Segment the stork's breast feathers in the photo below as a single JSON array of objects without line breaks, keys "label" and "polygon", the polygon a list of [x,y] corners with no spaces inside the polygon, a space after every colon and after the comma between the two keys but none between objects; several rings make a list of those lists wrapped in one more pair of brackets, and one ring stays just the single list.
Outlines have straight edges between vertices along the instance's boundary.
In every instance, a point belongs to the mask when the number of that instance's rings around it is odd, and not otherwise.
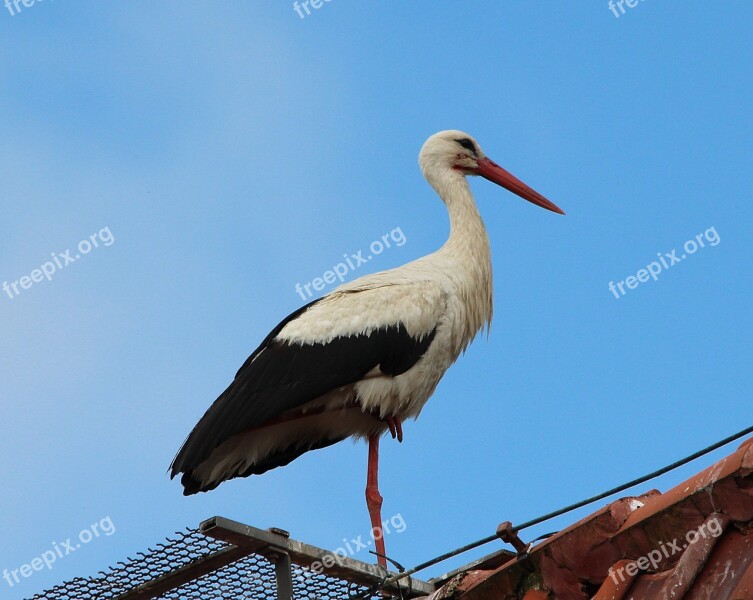
[{"label": "stork's breast feathers", "polygon": [[447,311],[447,300],[445,291],[435,281],[414,281],[403,283],[385,283],[365,280],[357,287],[343,286],[307,309],[285,325],[277,336],[275,340],[301,344],[327,343],[336,338],[357,335],[368,335],[372,332],[402,325],[411,337],[421,339],[431,334],[445,318]]}]

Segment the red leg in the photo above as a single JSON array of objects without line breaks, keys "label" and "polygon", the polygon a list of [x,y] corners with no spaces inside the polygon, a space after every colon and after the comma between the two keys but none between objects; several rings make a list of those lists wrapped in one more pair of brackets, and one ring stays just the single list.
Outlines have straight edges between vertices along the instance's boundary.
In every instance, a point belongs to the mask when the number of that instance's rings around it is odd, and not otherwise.
[{"label": "red leg", "polygon": [[383,500],[378,488],[378,461],[379,435],[374,435],[369,438],[368,472],[367,476],[366,497],[367,506],[371,520],[373,537],[375,541],[378,562],[382,567],[387,568],[387,563],[384,557],[386,554],[383,533],[381,515],[381,508]]}]

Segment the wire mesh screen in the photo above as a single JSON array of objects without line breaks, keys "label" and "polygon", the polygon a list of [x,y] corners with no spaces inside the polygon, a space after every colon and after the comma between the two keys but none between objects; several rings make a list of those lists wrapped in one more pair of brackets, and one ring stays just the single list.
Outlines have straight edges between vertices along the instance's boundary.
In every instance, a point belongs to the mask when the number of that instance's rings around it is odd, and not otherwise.
[{"label": "wire mesh screen", "polygon": [[[157,595],[138,589],[158,580],[209,561],[233,549],[233,545],[205,536],[197,530],[186,530],[143,553],[139,552],[137,556],[101,572],[96,577],[77,578],[35,596],[29,600],[113,600],[129,598],[157,598],[167,600],[239,600],[244,599],[277,600],[275,565],[262,556],[254,554],[236,560]],[[320,574],[293,564],[292,575],[295,600],[343,600],[359,594],[371,599],[384,598],[379,594],[368,595],[368,589],[344,580]]]},{"label": "wire mesh screen", "polygon": [[[196,599],[206,600],[267,599],[276,600],[276,579],[273,565],[263,557],[250,556],[163,595],[159,599],[171,600]],[[362,595],[368,592],[366,588],[341,580],[314,573],[294,565],[293,570],[293,587],[295,600],[343,600],[356,596],[371,600],[384,599],[380,594]]]}]

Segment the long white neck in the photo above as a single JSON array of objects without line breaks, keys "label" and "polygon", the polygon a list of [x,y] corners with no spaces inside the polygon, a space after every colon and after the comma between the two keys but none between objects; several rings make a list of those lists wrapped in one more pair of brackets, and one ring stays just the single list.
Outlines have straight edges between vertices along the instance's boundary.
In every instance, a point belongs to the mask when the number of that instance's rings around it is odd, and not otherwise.
[{"label": "long white neck", "polygon": [[464,309],[462,339],[464,348],[481,328],[490,326],[493,311],[492,288],[492,272],[490,246],[486,229],[477,208],[466,178],[458,172],[445,172],[438,177],[426,177],[446,204],[450,220],[450,237],[435,255],[448,267],[444,275],[452,280]]}]

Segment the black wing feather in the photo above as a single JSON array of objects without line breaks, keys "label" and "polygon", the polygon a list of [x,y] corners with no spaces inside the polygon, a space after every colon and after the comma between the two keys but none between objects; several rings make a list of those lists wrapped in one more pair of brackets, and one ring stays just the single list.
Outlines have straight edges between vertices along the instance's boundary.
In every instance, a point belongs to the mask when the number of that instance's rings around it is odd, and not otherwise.
[{"label": "black wing feather", "polygon": [[336,338],[326,344],[318,343],[301,345],[275,339],[284,326],[302,314],[319,301],[314,301],[291,314],[275,327],[239,370],[233,382],[216,400],[191,432],[172,464],[171,476],[192,470],[206,460],[214,449],[233,436],[263,424],[285,412],[305,404],[330,391],[358,381],[379,364],[382,373],[396,376],[410,369],[427,351],[434,337],[436,330],[420,339],[412,337],[401,323],[364,334]]}]

